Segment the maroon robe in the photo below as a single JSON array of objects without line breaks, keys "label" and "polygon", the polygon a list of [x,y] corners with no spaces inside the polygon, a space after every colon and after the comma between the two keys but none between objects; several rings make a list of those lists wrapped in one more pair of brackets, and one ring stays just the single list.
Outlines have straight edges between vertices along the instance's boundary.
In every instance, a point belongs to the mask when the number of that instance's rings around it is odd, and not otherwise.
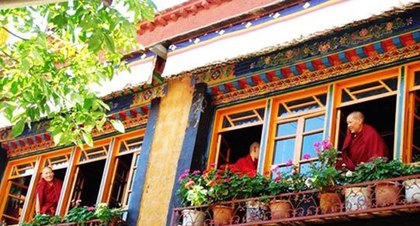
[{"label": "maroon robe", "polygon": [[58,179],[54,178],[52,182],[54,182],[50,186],[42,177],[36,189],[36,193],[39,200],[40,208],[40,213],[43,214],[54,215],[56,210],[60,195],[62,186],[62,181]]},{"label": "maroon robe", "polygon": [[342,150],[342,160],[337,162],[337,167],[340,168],[343,163],[346,164],[346,168],[350,170],[354,171],[357,165],[362,162],[369,162],[372,158],[377,157],[389,157],[389,152],[387,147],[383,139],[379,133],[371,126],[363,123],[362,132],[355,134],[350,134],[349,130],[345,138]]},{"label": "maroon robe", "polygon": [[239,171],[244,173],[248,173],[248,175],[255,175],[257,171],[258,160],[254,161],[252,159],[251,155],[248,154],[248,155],[237,160],[237,161],[234,165],[235,168]]}]

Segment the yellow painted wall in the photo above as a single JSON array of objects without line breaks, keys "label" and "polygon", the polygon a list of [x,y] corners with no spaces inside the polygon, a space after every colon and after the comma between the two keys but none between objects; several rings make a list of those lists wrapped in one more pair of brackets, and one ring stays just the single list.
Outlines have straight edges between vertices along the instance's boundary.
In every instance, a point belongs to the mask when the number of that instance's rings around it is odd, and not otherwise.
[{"label": "yellow painted wall", "polygon": [[150,154],[143,193],[142,197],[137,225],[166,225],[166,218],[176,172],[177,164],[181,150],[188,121],[188,117],[192,99],[193,90],[189,76],[185,76],[182,80],[173,80],[169,81],[167,95],[161,99],[152,146]]}]

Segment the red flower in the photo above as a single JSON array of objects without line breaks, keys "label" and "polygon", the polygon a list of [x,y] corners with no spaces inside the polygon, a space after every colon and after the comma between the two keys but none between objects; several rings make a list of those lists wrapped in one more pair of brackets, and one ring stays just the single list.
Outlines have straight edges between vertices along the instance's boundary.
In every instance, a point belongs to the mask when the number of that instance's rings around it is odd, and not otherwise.
[{"label": "red flower", "polygon": [[192,187],[193,185],[194,187],[194,183],[195,184],[193,180],[191,180],[187,182],[184,186],[187,190],[188,189]]},{"label": "red flower", "polygon": [[228,183],[232,180],[230,178],[226,178],[225,181],[226,182]]}]

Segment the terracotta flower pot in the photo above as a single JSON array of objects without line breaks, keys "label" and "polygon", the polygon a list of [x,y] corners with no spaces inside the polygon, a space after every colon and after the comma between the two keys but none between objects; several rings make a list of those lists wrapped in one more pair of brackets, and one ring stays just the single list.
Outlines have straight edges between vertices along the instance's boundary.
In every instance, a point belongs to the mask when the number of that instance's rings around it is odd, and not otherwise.
[{"label": "terracotta flower pot", "polygon": [[277,200],[270,202],[271,218],[273,220],[281,219],[285,218],[289,218],[291,214],[292,210],[292,208],[291,203],[287,200]]},{"label": "terracotta flower pot", "polygon": [[205,217],[205,213],[201,211],[190,209],[186,209],[182,211],[183,221],[182,226],[203,226],[204,224]]},{"label": "terracotta flower pot", "polygon": [[381,182],[376,185],[375,190],[375,195],[376,205],[379,207],[387,206],[391,205],[395,205],[397,204],[399,200],[399,196],[401,188],[401,187],[400,183],[396,182]]},{"label": "terracotta flower pot", "polygon": [[338,193],[321,193],[320,198],[320,208],[322,213],[324,214],[329,213],[333,213],[340,212],[341,208],[341,202],[342,204],[340,197]]},{"label": "terracotta flower pot", "polygon": [[370,188],[366,187],[351,187],[345,189],[345,207],[346,211],[353,211],[364,210],[370,208],[371,204],[371,197],[372,191]]},{"label": "terracotta flower pot", "polygon": [[420,202],[420,179],[411,179],[403,182],[403,184],[405,188],[405,195],[407,203],[411,203]]},{"label": "terracotta flower pot", "polygon": [[219,225],[223,225],[230,224],[232,220],[234,211],[232,207],[228,206],[218,205],[214,206],[213,205],[212,211],[213,209],[213,221],[214,225],[218,226]]}]

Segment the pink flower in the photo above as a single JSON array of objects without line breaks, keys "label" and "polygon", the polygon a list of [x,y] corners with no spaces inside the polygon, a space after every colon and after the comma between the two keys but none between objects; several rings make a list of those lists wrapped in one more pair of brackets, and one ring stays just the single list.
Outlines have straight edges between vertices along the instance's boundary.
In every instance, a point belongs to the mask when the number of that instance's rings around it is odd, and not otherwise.
[{"label": "pink flower", "polygon": [[200,171],[198,170],[196,170],[191,174],[196,175],[200,174]]},{"label": "pink flower", "polygon": [[331,142],[327,140],[323,140],[322,143],[323,149],[325,149],[323,150],[328,149],[332,147],[332,143]]},{"label": "pink flower", "polygon": [[293,163],[291,159],[289,159],[286,164],[286,166],[291,166]]},{"label": "pink flower", "polygon": [[314,144],[314,148],[317,153],[321,150],[321,143],[319,142],[315,142]]},{"label": "pink flower", "polygon": [[212,163],[211,162],[210,167],[215,167],[217,165],[214,163]]},{"label": "pink flower", "polygon": [[281,176],[277,176],[274,180],[276,182],[282,181],[281,180]]},{"label": "pink flower", "polygon": [[190,180],[183,186],[187,189],[191,188],[194,184],[195,184],[193,180]]},{"label": "pink flower", "polygon": [[306,160],[307,160],[311,157],[310,154],[306,154],[302,157]]},{"label": "pink flower", "polygon": [[88,209],[86,210],[90,211],[94,211],[95,209],[96,208],[91,206],[86,208]]}]

